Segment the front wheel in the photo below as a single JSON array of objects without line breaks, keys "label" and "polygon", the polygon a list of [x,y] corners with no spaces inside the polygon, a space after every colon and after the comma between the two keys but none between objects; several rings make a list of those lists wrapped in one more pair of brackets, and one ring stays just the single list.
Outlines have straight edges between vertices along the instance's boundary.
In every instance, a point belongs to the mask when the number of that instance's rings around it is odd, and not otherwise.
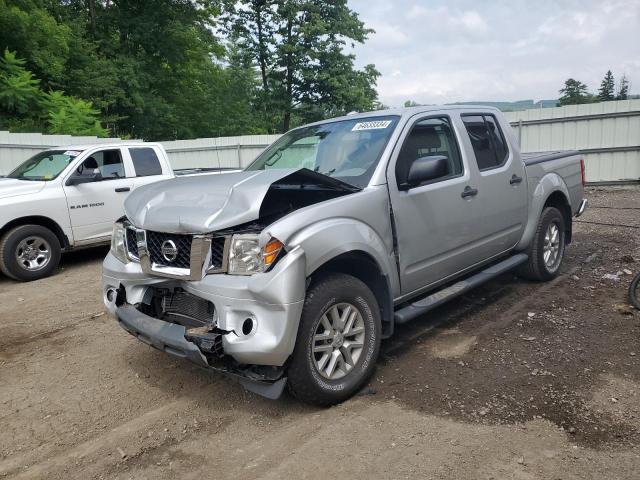
[{"label": "front wheel", "polygon": [[21,281],[31,281],[49,276],[57,268],[61,254],[60,241],[52,231],[39,225],[22,225],[9,230],[0,240],[0,270],[9,277]]},{"label": "front wheel", "polygon": [[556,207],[547,207],[542,211],[533,240],[527,252],[529,257],[527,262],[521,268],[519,272],[523,277],[534,280],[541,281],[548,281],[554,278],[558,275],[564,257],[565,245],[566,228],[564,216]]},{"label": "front wheel", "polygon": [[371,290],[361,281],[352,276],[341,274],[333,274],[323,278],[311,286],[306,297],[294,351],[287,371],[289,391],[297,398],[307,403],[323,406],[335,404],[348,399],[364,385],[373,373],[380,348],[381,334],[381,317],[378,304]]}]

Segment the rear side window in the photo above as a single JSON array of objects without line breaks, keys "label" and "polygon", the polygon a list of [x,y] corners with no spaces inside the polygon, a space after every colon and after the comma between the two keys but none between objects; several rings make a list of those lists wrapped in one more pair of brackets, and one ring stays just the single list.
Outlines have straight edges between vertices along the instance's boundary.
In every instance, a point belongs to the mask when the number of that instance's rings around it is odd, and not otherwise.
[{"label": "rear side window", "polygon": [[140,177],[144,176],[161,175],[162,173],[162,168],[160,162],[154,149],[147,147],[140,148],[128,148],[133,162],[136,176]]},{"label": "rear side window", "polygon": [[508,154],[508,148],[500,128],[495,118],[491,115],[463,115],[462,118],[469,136],[475,155],[479,170],[486,170],[499,167],[505,164]]},{"label": "rear side window", "polygon": [[440,181],[463,174],[463,167],[454,132],[447,117],[439,117],[420,120],[415,123],[405,140],[396,162],[396,178],[399,186],[405,184],[412,163],[419,158],[430,156],[442,155],[448,158],[448,170],[446,175],[436,180]]}]

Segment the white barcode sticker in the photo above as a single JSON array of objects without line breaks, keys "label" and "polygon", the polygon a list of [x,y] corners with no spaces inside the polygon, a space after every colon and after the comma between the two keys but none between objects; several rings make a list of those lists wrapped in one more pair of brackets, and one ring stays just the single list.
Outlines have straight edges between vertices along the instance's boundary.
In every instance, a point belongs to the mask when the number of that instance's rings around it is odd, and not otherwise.
[{"label": "white barcode sticker", "polygon": [[353,126],[352,131],[359,131],[377,129],[384,129],[388,127],[392,122],[391,120],[387,120],[383,121],[373,121],[361,122],[357,123]]}]

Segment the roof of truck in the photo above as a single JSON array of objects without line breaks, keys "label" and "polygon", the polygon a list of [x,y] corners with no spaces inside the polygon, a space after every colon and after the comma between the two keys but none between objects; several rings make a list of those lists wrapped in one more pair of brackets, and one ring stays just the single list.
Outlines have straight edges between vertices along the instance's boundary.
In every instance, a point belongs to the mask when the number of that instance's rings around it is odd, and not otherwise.
[{"label": "roof of truck", "polygon": [[455,110],[494,112],[501,112],[496,107],[479,105],[470,105],[457,104],[453,105],[429,105],[397,108],[354,113],[348,114],[344,116],[332,118],[312,123],[311,125],[326,123],[342,120],[350,119],[367,118],[382,116],[412,116],[421,113],[426,113],[434,111]]},{"label": "roof of truck", "polygon": [[55,147],[50,147],[53,149],[61,149],[83,151],[88,149],[97,148],[119,148],[125,146],[129,147],[152,146],[162,146],[158,143],[138,141],[121,141],[123,142],[103,143],[88,144],[72,145],[62,145]]}]

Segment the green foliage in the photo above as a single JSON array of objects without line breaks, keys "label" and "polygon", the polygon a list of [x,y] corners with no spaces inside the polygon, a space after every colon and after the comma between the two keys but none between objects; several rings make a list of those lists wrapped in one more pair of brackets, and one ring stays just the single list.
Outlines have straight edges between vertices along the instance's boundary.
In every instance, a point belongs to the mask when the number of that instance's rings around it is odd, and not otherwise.
[{"label": "green foliage", "polygon": [[[0,49],[7,49],[26,61],[13,66],[21,72],[5,73],[0,94],[0,128],[53,130],[104,133],[103,125],[114,135],[154,140],[271,132],[286,129],[292,124],[356,110],[376,108],[375,82],[379,74],[372,65],[356,70],[353,56],[342,52],[348,43],[363,42],[369,32],[345,1],[277,0],[258,0],[239,2],[230,0],[0,0]],[[224,29],[227,38],[218,38]]]},{"label": "green foliage", "polygon": [[611,71],[612,70],[608,70],[603,79],[597,96],[600,101],[610,101],[615,99],[615,83],[613,75]]},{"label": "green foliage", "polygon": [[34,77],[32,73],[25,68],[25,61],[16,57],[15,53],[6,49],[3,56],[0,60],[0,122],[13,130],[40,130],[45,126],[48,133],[61,134],[106,136],[109,131],[100,125],[98,118],[99,112],[93,108],[91,103],[77,98],[64,95],[62,91],[51,91],[45,94],[40,88],[40,81]]},{"label": "green foliage", "polygon": [[93,135],[105,138],[108,134],[108,130],[102,127],[97,119],[99,111],[93,108],[92,103],[77,98],[66,96],[62,91],[52,91],[44,95],[43,103],[46,107],[48,112],[47,117],[48,131],[53,134]]},{"label": "green foliage", "polygon": [[39,81],[33,77],[32,73],[25,69],[25,61],[17,58],[15,54],[5,48],[4,55],[0,60],[0,107],[7,112],[22,115],[33,109],[36,105],[40,96]]},{"label": "green foliage", "polygon": [[355,13],[348,8],[346,0],[248,0],[242,1],[228,0],[225,4],[223,22],[230,36],[253,60],[258,67],[261,86],[257,99],[257,107],[265,124],[273,131],[277,129],[285,131],[297,123],[314,120],[355,110],[374,110],[377,97],[375,82],[380,74],[372,64],[361,70],[354,69],[354,55],[344,54],[344,48],[349,44],[364,42],[371,30],[366,28]]},{"label": "green foliage", "polygon": [[616,100],[624,100],[628,99],[629,81],[626,76],[627,75],[623,75],[620,81],[618,89],[616,96]]},{"label": "green foliage", "polygon": [[570,77],[565,83],[564,87],[559,92],[561,95],[559,102],[559,106],[578,104],[592,103],[592,97],[588,92],[585,84]]}]

